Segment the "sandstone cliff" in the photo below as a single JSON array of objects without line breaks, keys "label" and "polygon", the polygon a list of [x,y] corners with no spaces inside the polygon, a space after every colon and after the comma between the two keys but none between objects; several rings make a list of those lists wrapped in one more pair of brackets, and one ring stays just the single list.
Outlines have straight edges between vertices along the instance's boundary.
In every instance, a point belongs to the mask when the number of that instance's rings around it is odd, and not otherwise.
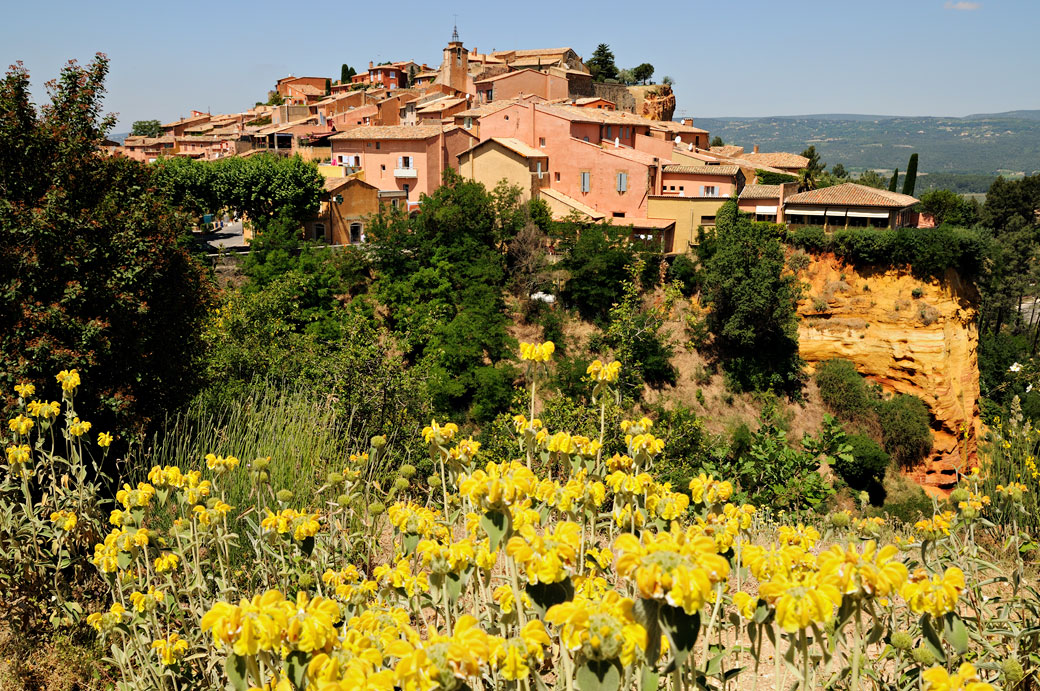
[{"label": "sandstone cliff", "polygon": [[810,365],[831,358],[845,358],[855,363],[859,372],[890,393],[908,393],[920,397],[928,406],[933,419],[934,453],[923,465],[910,474],[926,488],[947,489],[956,481],[956,471],[977,463],[977,440],[981,425],[978,408],[979,384],[977,356],[978,336],[975,321],[976,291],[951,270],[942,281],[923,282],[900,270],[858,272],[831,255],[814,256],[798,276],[809,286],[800,305],[799,343],[802,356]]},{"label": "sandstone cliff", "polygon": [[648,91],[644,92],[638,115],[649,119],[661,121],[672,119],[676,106],[676,100],[670,85],[659,85]]}]

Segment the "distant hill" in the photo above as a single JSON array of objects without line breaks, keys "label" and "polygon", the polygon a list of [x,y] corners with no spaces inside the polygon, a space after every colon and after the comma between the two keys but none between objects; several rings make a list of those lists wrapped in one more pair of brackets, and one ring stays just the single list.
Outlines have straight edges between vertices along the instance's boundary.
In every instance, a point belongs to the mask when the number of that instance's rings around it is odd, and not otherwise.
[{"label": "distant hill", "polygon": [[1040,172],[1040,110],[1022,110],[1004,113],[971,115],[966,118],[882,116],[848,114],[785,116],[758,118],[694,118],[695,125],[709,130],[711,136],[721,136],[725,143],[739,145],[749,151],[756,144],[764,151],[784,151],[799,152],[813,144],[828,167],[839,163],[852,170],[905,168],[910,154],[919,152],[921,172],[932,173],[997,175],[1029,174]]}]

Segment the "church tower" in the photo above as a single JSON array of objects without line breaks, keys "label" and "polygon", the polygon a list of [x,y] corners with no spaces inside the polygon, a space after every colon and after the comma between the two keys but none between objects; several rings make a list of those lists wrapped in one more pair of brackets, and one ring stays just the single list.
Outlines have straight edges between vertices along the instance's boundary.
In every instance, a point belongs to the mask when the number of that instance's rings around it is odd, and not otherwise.
[{"label": "church tower", "polygon": [[456,25],[453,32],[452,39],[444,50],[444,60],[442,64],[441,73],[439,81],[462,93],[467,92],[468,62],[468,54],[459,38]]}]

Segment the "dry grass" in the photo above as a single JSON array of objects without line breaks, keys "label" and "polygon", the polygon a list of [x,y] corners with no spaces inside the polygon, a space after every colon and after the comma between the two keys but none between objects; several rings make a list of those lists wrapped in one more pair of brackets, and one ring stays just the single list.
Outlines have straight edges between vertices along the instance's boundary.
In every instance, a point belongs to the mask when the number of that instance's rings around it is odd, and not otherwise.
[{"label": "dry grass", "polygon": [[103,650],[94,640],[93,633],[86,629],[71,634],[64,633],[44,638],[24,635],[9,628],[8,622],[0,621],[0,689],[7,691],[90,691],[112,688],[115,682],[101,661]]}]

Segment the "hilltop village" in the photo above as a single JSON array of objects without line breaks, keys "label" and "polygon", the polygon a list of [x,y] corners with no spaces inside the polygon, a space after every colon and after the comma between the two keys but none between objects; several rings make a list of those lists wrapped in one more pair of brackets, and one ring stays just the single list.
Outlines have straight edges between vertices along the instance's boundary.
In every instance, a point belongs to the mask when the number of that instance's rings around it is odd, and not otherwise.
[{"label": "hilltop village", "polygon": [[446,168],[493,188],[502,180],[519,187],[525,197],[542,199],[557,219],[577,216],[631,228],[634,234],[672,254],[685,253],[697,240],[698,227],[711,228],[721,206],[736,193],[740,208],[760,220],[831,228],[916,226],[915,197],[848,182],[818,190],[801,190],[797,181],[766,185],[764,178],[793,180],[810,160],[795,153],[747,151],[737,146],[710,146],[710,134],[688,118],[673,120],[677,102],[669,84],[634,86],[597,81],[584,61],[572,48],[481,52],[466,48],[455,31],[438,68],[410,61],[383,63],[335,82],[326,77],[288,76],[278,80],[268,102],[239,113],[213,114],[199,111],[161,126],[160,137],[127,137],[121,145],[111,142],[110,153],[148,162],[167,156],[209,160],[267,152],[315,161],[325,179],[321,211],[303,225],[306,238],[332,244],[364,243],[366,220],[384,204],[415,212],[420,198],[437,187]]}]

